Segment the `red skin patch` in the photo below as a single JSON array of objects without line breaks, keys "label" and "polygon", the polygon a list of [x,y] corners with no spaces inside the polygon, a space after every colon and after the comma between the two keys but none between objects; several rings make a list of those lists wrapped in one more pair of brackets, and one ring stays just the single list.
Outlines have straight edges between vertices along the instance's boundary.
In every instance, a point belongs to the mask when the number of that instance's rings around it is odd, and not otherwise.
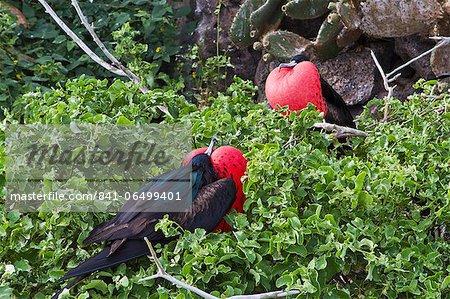
[{"label": "red skin patch", "polygon": [[320,76],[316,67],[314,64],[308,61],[299,62],[294,68],[276,68],[270,73],[266,81],[265,88],[265,92],[270,106],[278,111],[278,105],[282,107],[288,106],[290,111],[297,111],[305,108],[310,103],[314,104],[318,109],[326,115],[327,111],[326,103],[323,98],[321,89]]},{"label": "red skin patch", "polygon": [[[243,153],[239,150],[231,146],[223,146],[215,149],[211,155],[211,161],[215,171],[219,179],[226,178],[232,178],[236,185],[237,189],[236,199],[230,210],[235,209],[238,213],[243,213],[243,205],[245,201],[245,196],[242,190],[243,186],[242,185],[241,178],[246,171],[247,164],[247,160],[243,157]],[[183,166],[189,163],[193,156],[205,152],[207,148],[206,147],[193,150],[187,155],[183,161]],[[213,231],[231,231],[231,227],[226,222],[223,218],[218,226]]]},{"label": "red skin patch", "polygon": [[[242,189],[243,187],[241,180],[241,178],[247,170],[247,160],[243,157],[243,153],[239,150],[231,146],[222,146],[214,151],[211,156],[212,163],[219,179],[226,178],[232,178],[236,185],[237,189],[236,199],[230,210],[235,209],[237,212],[242,213],[245,200],[245,196]],[[226,222],[223,218],[214,231],[231,231],[231,227]]]}]

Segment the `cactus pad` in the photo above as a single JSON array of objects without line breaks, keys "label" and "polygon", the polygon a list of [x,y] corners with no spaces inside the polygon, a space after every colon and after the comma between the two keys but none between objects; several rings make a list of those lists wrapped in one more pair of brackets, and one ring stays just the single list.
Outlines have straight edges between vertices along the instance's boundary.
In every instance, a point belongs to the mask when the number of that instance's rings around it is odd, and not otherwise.
[{"label": "cactus pad", "polygon": [[340,17],[342,22],[346,28],[351,29],[358,29],[361,23],[361,18],[358,13],[358,12],[354,7],[347,3],[343,3],[339,2],[337,3],[336,4],[336,10]]},{"label": "cactus pad", "polygon": [[251,27],[250,18],[251,14],[261,6],[264,2],[264,0],[246,0],[240,8],[235,16],[230,29],[230,34],[232,42],[236,45],[240,47],[246,47],[252,44],[257,40],[257,36],[252,36],[251,33],[252,29]]},{"label": "cactus pad", "polygon": [[275,57],[281,59],[288,59],[295,55],[305,52],[308,48],[312,46],[312,42],[294,33],[287,31],[280,31],[272,32],[264,36],[263,40],[263,44],[267,52],[271,54]]},{"label": "cactus pad", "polygon": [[279,26],[284,16],[283,12],[281,11],[281,7],[285,0],[266,0],[264,4],[252,13],[250,17],[250,21],[252,28],[254,37],[259,37],[266,33],[277,29]]},{"label": "cactus pad", "polygon": [[319,31],[317,38],[315,42],[315,46],[319,57],[324,59],[332,57],[339,52],[339,48],[336,41],[337,37],[344,26],[341,22],[339,15],[336,13],[330,13],[328,17],[324,21]]},{"label": "cactus pad", "polygon": [[299,19],[303,20],[308,19],[313,19],[321,16],[325,14],[328,10],[328,6],[329,0],[293,0],[282,6],[282,11],[288,16],[294,19]]}]

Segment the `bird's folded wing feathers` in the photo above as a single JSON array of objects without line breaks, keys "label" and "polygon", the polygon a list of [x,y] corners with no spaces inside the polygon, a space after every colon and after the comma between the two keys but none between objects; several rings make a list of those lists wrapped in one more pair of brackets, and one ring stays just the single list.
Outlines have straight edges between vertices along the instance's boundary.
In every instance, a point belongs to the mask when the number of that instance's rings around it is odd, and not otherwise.
[{"label": "bird's folded wing feathers", "polygon": [[143,256],[149,253],[148,247],[143,239],[139,240],[129,240],[125,241],[123,245],[118,249],[117,249],[113,255],[109,255],[110,250],[109,246],[99,253],[93,256],[75,268],[67,272],[60,280],[65,280],[74,277],[88,275],[98,270],[113,266],[127,261],[133,259]]},{"label": "bird's folded wing feathers", "polygon": [[178,223],[185,229],[191,231],[195,230],[197,228],[204,228],[207,232],[211,232],[220,222],[232,206],[236,198],[236,186],[234,182],[231,178],[224,178],[209,184],[201,189],[196,198],[189,212],[183,213],[179,213],[174,220]]},{"label": "bird's folded wing feathers", "polygon": [[[164,211],[164,201],[140,200],[128,200],[122,207],[119,213],[111,220],[100,225],[92,230],[88,237],[83,243],[88,244],[106,240],[113,240],[133,237],[139,234],[143,231],[150,231],[154,229],[155,222],[166,214],[174,214],[166,212],[156,212],[159,211]],[[189,187],[191,179],[193,185],[196,180],[201,179],[195,171],[192,171],[191,167],[181,167],[181,168],[171,171],[153,179],[147,184],[138,190],[137,193],[153,192],[164,193],[173,193],[180,192],[180,198],[191,198],[195,196],[193,190]]]}]

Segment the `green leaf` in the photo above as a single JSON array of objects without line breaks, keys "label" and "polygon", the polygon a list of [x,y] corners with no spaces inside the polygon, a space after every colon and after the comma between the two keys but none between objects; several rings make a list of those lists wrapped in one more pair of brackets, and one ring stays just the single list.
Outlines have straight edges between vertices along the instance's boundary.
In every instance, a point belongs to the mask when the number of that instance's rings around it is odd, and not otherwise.
[{"label": "green leaf", "polygon": [[91,280],[88,284],[86,284],[84,288],[87,289],[93,289],[98,290],[105,294],[106,293],[108,292],[108,288],[106,283],[102,280],[93,279],[95,280]]},{"label": "green leaf", "polygon": [[367,174],[366,172],[362,171],[363,172],[359,173],[355,180],[355,191],[361,191],[364,185],[364,181]]},{"label": "green leaf", "polygon": [[289,274],[287,274],[280,277],[276,280],[276,286],[277,288],[281,288],[285,286],[289,287],[290,286],[293,284],[293,280],[291,275]]},{"label": "green leaf", "polygon": [[327,263],[326,256],[322,256],[317,259],[316,258],[315,267],[318,271],[319,270],[325,269],[327,267]]},{"label": "green leaf", "polygon": [[442,282],[441,285],[441,289],[443,289],[443,290],[449,287],[450,285],[450,276],[446,276]]},{"label": "green leaf", "polygon": [[0,286],[0,299],[7,299],[11,298],[13,290],[13,289],[7,286]]},{"label": "green leaf", "polygon": [[121,116],[117,119],[116,124],[119,125],[130,125],[135,124],[133,123],[135,122],[131,121],[125,117],[123,116]]},{"label": "green leaf", "polygon": [[15,261],[14,265],[17,271],[23,271],[28,272],[32,269],[31,268],[27,260],[21,260],[16,262]]}]

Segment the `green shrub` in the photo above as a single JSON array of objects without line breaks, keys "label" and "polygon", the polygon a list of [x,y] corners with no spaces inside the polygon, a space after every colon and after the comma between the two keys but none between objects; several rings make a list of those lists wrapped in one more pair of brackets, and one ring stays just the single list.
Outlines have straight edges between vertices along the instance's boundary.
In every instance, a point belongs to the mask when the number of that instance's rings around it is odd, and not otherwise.
[{"label": "green shrub", "polygon": [[118,124],[159,122],[164,118],[164,114],[156,106],[165,105],[169,107],[169,111],[175,118],[181,113],[186,113],[196,109],[194,105],[190,104],[174,90],[153,89],[148,93],[144,94],[140,92],[136,85],[131,82],[124,82],[116,79],[111,85],[107,80],[101,80],[90,78],[83,77],[67,81],[64,87],[57,88],[50,92],[37,91],[26,94],[16,101],[8,119],[20,120],[25,123],[68,124],[72,121],[90,123]]},{"label": "green shrub", "polygon": [[[179,239],[157,250],[166,271],[189,283],[214,294],[227,296],[295,287],[301,291],[299,298],[448,298],[450,278],[450,245],[447,233],[450,223],[450,96],[445,93],[429,96],[433,82],[419,84],[425,94],[414,94],[405,104],[393,99],[389,104],[389,121],[384,123],[377,120],[378,112],[383,110],[384,102],[380,100],[371,101],[359,119],[359,127],[370,135],[365,139],[356,138],[342,145],[321,132],[309,128],[321,118],[311,106],[297,115],[284,116],[251,101],[255,89],[251,83],[237,79],[224,94],[219,94],[210,107],[199,110],[175,100],[171,103],[180,107],[174,119],[165,118],[169,122],[190,122],[193,126],[193,134],[198,146],[206,145],[211,136],[218,136],[223,144],[231,144],[243,150],[248,158],[248,177],[244,185],[246,196],[246,213],[227,217],[237,229],[232,233],[207,235],[201,230],[183,233]],[[98,245],[82,246],[82,241],[92,227],[109,216],[101,214],[24,214],[2,210],[0,215],[1,255],[2,260],[0,294],[12,293],[22,298],[42,298],[53,293],[63,285],[55,281],[62,274],[99,250]],[[13,116],[29,122],[66,122],[64,115],[70,115],[73,121],[94,121],[96,113],[101,113],[105,122],[117,123],[116,113],[120,113],[132,121],[141,122],[145,117],[156,118],[153,114],[129,113],[130,86],[122,83],[117,91],[101,81],[82,79],[49,93],[30,95],[23,98]],[[194,298],[192,294],[161,280],[138,282],[139,278],[155,273],[155,265],[144,258],[137,262],[102,271],[88,278],[70,292],[81,298],[105,298]],[[77,92],[89,99],[84,105],[71,107],[71,101],[77,102]],[[165,102],[163,95],[148,105]],[[115,103],[111,109],[105,108],[108,101]],[[124,96],[110,98],[109,92]],[[165,230],[170,223],[163,221],[161,225]],[[58,111],[58,104],[63,106],[63,113]]]},{"label": "green shrub", "polygon": [[[0,2],[0,65],[2,65],[0,75],[0,87],[2,91],[0,98],[0,107],[10,107],[13,101],[26,92],[33,90],[37,87],[44,89],[52,87],[57,83],[84,75],[110,79],[115,76],[91,60],[58,26],[39,3],[29,0],[22,1],[5,1],[21,10],[26,18],[27,26],[16,25],[16,19],[9,11],[7,6]],[[192,24],[188,22],[184,28],[178,28],[176,23],[177,19],[190,13],[189,7],[183,6],[174,10],[166,0],[156,1],[133,0],[121,1],[96,0],[93,4],[89,1],[80,2],[80,6],[90,22],[94,23],[96,33],[111,52],[115,52],[125,65],[130,64],[130,68],[137,70],[148,86],[153,88],[159,86],[154,80],[162,64],[175,61],[175,56],[181,52],[183,45],[179,44],[180,36],[193,34]],[[67,1],[48,1],[57,13],[76,34],[98,55],[105,58],[81,23],[75,10]]]}]

